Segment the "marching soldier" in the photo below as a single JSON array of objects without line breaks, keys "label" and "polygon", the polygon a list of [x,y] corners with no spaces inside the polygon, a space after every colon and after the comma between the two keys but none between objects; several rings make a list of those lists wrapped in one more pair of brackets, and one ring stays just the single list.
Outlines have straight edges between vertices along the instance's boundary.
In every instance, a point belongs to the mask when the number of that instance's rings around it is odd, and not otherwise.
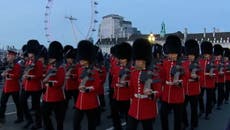
[{"label": "marching soldier", "polygon": [[96,46],[94,46],[95,52],[96,52],[95,65],[95,69],[98,71],[100,79],[100,84],[98,92],[99,92],[99,96],[100,106],[98,110],[99,110],[98,114],[97,125],[100,125],[101,119],[101,114],[104,110],[105,112],[105,104],[104,89],[104,84],[106,79],[107,71],[106,73],[106,68],[104,64],[104,58],[102,52],[100,48]]},{"label": "marching soldier", "polygon": [[75,51],[73,47],[69,45],[66,45],[64,48],[64,55],[66,62],[65,68],[66,72],[65,81],[65,93],[67,104],[68,107],[69,101],[72,97],[75,104],[77,98],[78,92],[77,83],[78,85],[77,80],[77,73],[76,75],[77,69],[76,71],[77,67],[77,64],[76,66],[75,60],[76,56]]},{"label": "marching soldier", "polygon": [[226,70],[225,73],[226,71],[225,76],[225,103],[228,104],[230,89],[230,62],[229,58],[230,56],[230,52],[229,48],[224,48],[224,55],[225,69]]},{"label": "marching soldier", "polygon": [[[154,71],[152,68],[151,59],[152,61],[152,49],[150,43],[145,39],[138,39],[134,41],[132,51],[133,49],[133,58],[135,66],[131,71],[129,84],[130,88],[131,101],[129,110],[128,115],[127,130],[136,130],[139,122],[141,122],[144,130],[153,130],[153,123],[157,115],[157,102],[156,104],[157,99],[160,95],[161,89],[160,87],[155,81],[156,76]],[[156,84],[153,83],[155,82]]]},{"label": "marching soldier", "polygon": [[[201,52],[203,56],[204,57],[200,60],[201,74],[200,80],[201,86],[201,92],[199,98],[199,102],[200,112],[199,116],[201,117],[205,111],[205,119],[208,120],[209,120],[210,117],[208,116],[211,114],[213,106],[213,100],[215,84],[215,70],[214,59],[212,56],[213,52],[213,48],[212,43],[205,41],[201,43]],[[206,103],[205,107],[206,109],[204,111],[204,100],[203,102],[204,91],[206,91]]]},{"label": "marching soldier", "polygon": [[225,74],[225,68],[223,56],[223,49],[221,45],[219,44],[215,44],[213,48],[214,48],[215,63],[216,69],[215,73],[216,75],[216,80],[215,87],[216,85],[218,95],[217,96],[217,109],[220,110],[224,100],[224,90]]},{"label": "marching soldier", "polygon": [[29,128],[32,123],[34,122],[32,116],[29,111],[28,106],[28,99],[31,95],[32,99],[33,105],[35,112],[35,124],[30,128],[33,129],[38,129],[42,127],[41,116],[40,103],[40,99],[42,92],[42,87],[41,83],[43,72],[43,65],[41,61],[39,59],[38,61],[39,46],[40,46],[38,41],[36,40],[29,40],[27,44],[27,48],[28,58],[26,62],[25,63],[25,67],[24,72],[22,77],[23,79],[23,85],[22,94],[21,101],[22,99],[23,112],[27,121],[27,122],[24,126],[24,128]]},{"label": "marching soldier", "polygon": [[7,101],[11,95],[16,106],[17,118],[14,122],[15,123],[19,123],[23,121],[23,115],[21,105],[19,99],[20,86],[19,83],[21,72],[21,67],[16,61],[16,57],[17,53],[15,49],[11,48],[10,48],[7,53],[6,60],[7,58],[7,64],[6,69],[2,72],[1,76],[3,77],[4,81],[3,89],[1,97],[0,112],[0,123],[4,123],[5,121],[5,113],[7,105]]},{"label": "marching soldier", "polygon": [[181,60],[181,47],[182,49],[180,38],[174,35],[169,35],[166,39],[165,47],[165,51],[168,55],[168,59],[163,60],[163,65],[161,70],[162,72],[161,76],[162,82],[162,86],[161,107],[160,109],[161,119],[162,130],[169,130],[168,119],[169,112],[172,108],[173,109],[174,115],[174,130],[181,130],[182,128],[182,124],[183,104],[185,99],[184,88],[184,80],[183,82],[184,74],[184,69],[183,64]]},{"label": "marching soldier", "polygon": [[190,128],[192,130],[198,126],[198,98],[201,90],[200,89],[200,80],[199,82],[200,74],[199,57],[199,46],[196,40],[194,40],[192,39],[185,42],[185,53],[188,57],[188,60],[184,62],[185,66],[185,78],[186,76],[185,83],[185,96],[186,94],[184,105],[184,109],[183,120],[184,124],[187,128],[188,125],[187,108],[188,103],[190,103],[191,116],[190,116],[191,118],[190,123],[191,121]]},{"label": "marching soldier", "polygon": [[113,72],[112,75],[114,83],[112,87],[114,89],[113,98],[113,102],[111,108],[112,111],[111,111],[113,123],[115,130],[121,130],[122,128],[121,124],[120,115],[123,114],[127,122],[127,120],[128,112],[130,104],[130,86],[129,82],[131,67],[131,62],[132,48],[130,44],[124,42],[117,45],[117,53],[118,63],[117,65],[112,72]]},{"label": "marching soldier", "polygon": [[44,86],[46,90],[45,91],[42,98],[42,114],[44,125],[44,129],[47,130],[54,130],[51,119],[51,113],[54,112],[56,121],[56,130],[64,130],[63,125],[65,116],[66,108],[66,103],[63,88],[65,77],[65,70],[63,65],[63,48],[61,44],[57,41],[53,41],[49,46],[48,51],[48,65],[46,69],[46,74],[43,80]]},{"label": "marching soldier", "polygon": [[75,104],[75,109],[73,122],[74,130],[81,130],[81,122],[83,118],[84,115],[86,114],[88,121],[88,130],[95,130],[98,117],[97,119],[99,105],[98,96],[98,91],[100,83],[100,79],[98,71],[94,69],[94,65],[93,62],[95,58],[95,50],[92,43],[90,41],[84,40],[79,42],[78,47],[78,55],[80,66],[77,71],[78,81],[78,86],[79,92],[76,103]]}]

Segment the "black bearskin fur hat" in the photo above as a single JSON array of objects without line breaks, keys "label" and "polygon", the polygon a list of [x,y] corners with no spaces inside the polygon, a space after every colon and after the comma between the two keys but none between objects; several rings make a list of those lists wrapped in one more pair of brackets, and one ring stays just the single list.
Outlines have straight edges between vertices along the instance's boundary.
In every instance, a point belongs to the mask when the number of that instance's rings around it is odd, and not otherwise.
[{"label": "black bearskin fur hat", "polygon": [[197,41],[193,39],[189,39],[191,40],[187,40],[185,43],[185,54],[188,55],[195,55],[195,57],[198,57],[199,55],[199,45]]},{"label": "black bearskin fur hat", "polygon": [[60,42],[56,41],[54,41],[50,43],[48,50],[48,58],[53,58],[57,60],[58,61],[64,60],[63,59],[63,47]]},{"label": "black bearskin fur hat", "polygon": [[38,49],[40,46],[39,42],[36,40],[29,40],[27,43],[27,51],[28,53],[32,53],[36,55],[39,53],[39,49]]},{"label": "black bearskin fur hat", "polygon": [[95,61],[97,64],[103,64],[104,60],[104,57],[102,51],[98,46],[94,46],[95,52],[96,52]]},{"label": "black bearskin fur hat", "polygon": [[125,42],[123,42],[117,45],[117,58],[120,59],[127,59],[129,62],[131,60],[132,52],[132,48],[130,44]]},{"label": "black bearskin fur hat", "polygon": [[76,56],[75,55],[73,46],[69,45],[66,45],[64,48],[64,55],[63,53],[65,59],[66,58],[70,58],[75,59]]},{"label": "black bearskin fur hat", "polygon": [[224,48],[224,57],[230,57],[230,49],[228,48]]},{"label": "black bearskin fur hat", "polygon": [[46,60],[48,57],[48,52],[47,48],[43,45],[40,45],[39,49],[40,53],[39,51],[40,54],[39,57],[44,57]]},{"label": "black bearskin fur hat", "polygon": [[208,54],[212,55],[213,53],[213,48],[212,43],[207,41],[203,41],[201,44],[201,51],[202,55],[207,54]]},{"label": "black bearskin fur hat", "polygon": [[133,44],[133,60],[145,60],[147,65],[149,65],[151,63],[152,57],[152,47],[147,39],[139,38],[141,39],[136,39]]},{"label": "black bearskin fur hat", "polygon": [[163,47],[159,44],[154,44],[152,48],[152,51],[153,57],[157,57],[157,54],[161,55],[159,56],[163,55]]},{"label": "black bearskin fur hat", "polygon": [[91,62],[89,63],[93,63],[95,60],[95,54],[96,54],[95,52],[94,45],[92,44],[93,43],[87,40],[83,40],[79,42],[78,45],[77,50],[78,48],[78,56],[79,60],[85,60]]},{"label": "black bearskin fur hat", "polygon": [[213,49],[215,57],[216,56],[220,55],[223,56],[223,49],[221,45],[219,44],[215,44],[217,45],[214,45]]},{"label": "black bearskin fur hat", "polygon": [[166,51],[169,55],[171,53],[175,53],[179,55],[180,55],[182,51],[182,47],[180,38],[178,36],[174,35],[170,35],[166,38],[165,47]]}]

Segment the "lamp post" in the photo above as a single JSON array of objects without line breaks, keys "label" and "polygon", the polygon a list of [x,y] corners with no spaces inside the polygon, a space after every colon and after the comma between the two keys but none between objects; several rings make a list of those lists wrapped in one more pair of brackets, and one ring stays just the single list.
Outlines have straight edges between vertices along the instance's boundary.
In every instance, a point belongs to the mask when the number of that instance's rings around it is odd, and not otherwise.
[{"label": "lamp post", "polygon": [[148,41],[152,44],[154,44],[156,39],[155,38],[154,34],[151,32],[148,37]]}]

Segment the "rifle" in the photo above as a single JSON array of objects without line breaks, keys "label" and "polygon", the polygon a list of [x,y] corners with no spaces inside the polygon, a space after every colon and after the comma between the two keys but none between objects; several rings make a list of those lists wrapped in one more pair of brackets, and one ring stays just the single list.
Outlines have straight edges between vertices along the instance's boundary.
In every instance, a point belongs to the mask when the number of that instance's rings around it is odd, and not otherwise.
[{"label": "rifle", "polygon": [[[151,94],[154,94],[157,92],[153,90],[152,91],[151,85],[152,87],[152,84],[160,82],[160,80],[158,79],[153,79],[154,76],[158,76],[157,70],[157,66],[155,64],[151,63],[148,67],[147,71],[142,71],[140,76],[140,80],[143,84],[144,82],[144,90],[149,89],[151,90]],[[154,95],[150,95],[152,96]]]},{"label": "rifle", "polygon": [[81,80],[82,78],[80,85],[78,85],[82,88],[80,88],[82,92],[86,92],[86,93],[90,91],[91,88],[92,90],[92,87],[86,87],[87,80],[88,81],[92,81],[96,79],[92,78],[92,73],[93,75],[92,71],[92,67],[88,67],[90,68],[85,68],[82,72],[80,76]]},{"label": "rifle", "polygon": [[224,70],[225,66],[224,62],[224,58],[222,58],[221,61],[218,66],[218,71],[219,75],[224,75]]},{"label": "rifle", "polygon": [[196,80],[197,82],[198,79],[197,72],[200,71],[199,62],[198,64],[198,59],[196,59],[190,64],[189,69],[191,73],[190,78],[191,76],[192,80]]},{"label": "rifle", "polygon": [[73,69],[74,69],[76,65],[74,64],[69,66],[68,67],[66,70],[66,74],[65,78],[68,79],[71,77],[71,73]]},{"label": "rifle", "polygon": [[124,67],[124,68],[120,70],[119,75],[120,79],[118,84],[116,85],[119,87],[126,87],[127,86],[126,82],[126,78],[129,77],[130,73],[130,65],[126,65],[126,67]]},{"label": "rifle", "polygon": [[14,66],[14,65],[15,64],[11,63],[7,65],[5,69],[1,74],[1,76],[8,78],[6,77],[8,73],[8,72],[12,70]]},{"label": "rifle", "polygon": [[212,76],[211,77],[215,75],[214,71],[215,69],[214,58],[212,58],[208,64],[206,66],[206,75]]},{"label": "rifle", "polygon": [[176,65],[174,65],[171,69],[171,73],[170,71],[171,75],[172,77],[173,75],[173,85],[176,85],[181,87],[182,86],[181,82],[182,84],[182,80],[179,79],[181,75],[185,74],[184,73],[184,69],[181,64],[183,62],[179,59],[178,58]]},{"label": "rifle", "polygon": [[49,69],[47,73],[46,74],[46,75],[43,80],[43,83],[47,83],[50,77],[56,75],[57,69],[56,67]]}]

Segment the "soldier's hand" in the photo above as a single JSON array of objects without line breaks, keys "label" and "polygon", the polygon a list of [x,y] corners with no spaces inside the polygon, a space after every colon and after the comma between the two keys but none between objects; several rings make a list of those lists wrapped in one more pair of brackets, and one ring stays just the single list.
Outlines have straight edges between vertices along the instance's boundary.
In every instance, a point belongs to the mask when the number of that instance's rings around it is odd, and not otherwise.
[{"label": "soldier's hand", "polygon": [[144,89],[143,93],[146,95],[150,95],[153,94],[152,89],[148,88]]}]

